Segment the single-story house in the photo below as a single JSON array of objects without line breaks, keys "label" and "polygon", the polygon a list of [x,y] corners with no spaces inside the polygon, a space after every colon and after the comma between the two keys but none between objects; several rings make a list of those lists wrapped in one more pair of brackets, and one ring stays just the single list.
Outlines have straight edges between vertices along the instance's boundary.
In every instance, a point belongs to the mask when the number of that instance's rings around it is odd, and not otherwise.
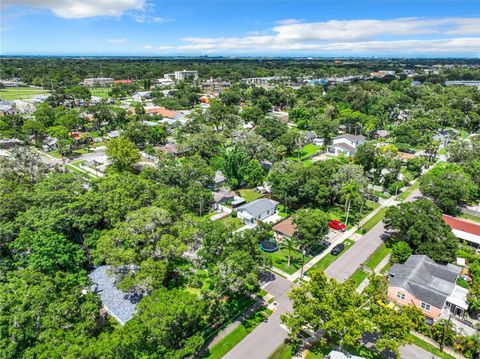
[{"label": "single-story house", "polygon": [[213,210],[217,210],[219,209],[221,204],[228,203],[229,201],[233,201],[235,197],[235,193],[226,188],[222,188],[217,191],[213,192],[213,197],[214,201],[212,205]]},{"label": "single-story house", "polygon": [[17,146],[21,145],[24,143],[20,140],[15,138],[12,138],[8,139],[0,139],[0,149],[8,149],[13,148]]},{"label": "single-story house", "polygon": [[369,134],[372,139],[376,139],[380,138],[385,139],[389,137],[390,135],[390,131],[384,130],[373,130],[369,132]]},{"label": "single-story house", "polygon": [[437,320],[444,316],[446,312],[450,312],[455,316],[462,317],[468,308],[467,296],[468,290],[455,284],[461,272],[461,268],[451,264],[444,265],[438,264],[428,257],[424,255],[411,255],[404,264],[394,264],[389,271],[389,275],[388,298],[399,305],[412,305],[421,309],[424,315],[432,320]]},{"label": "single-story house", "polygon": [[178,154],[178,150],[176,144],[168,143],[167,145],[157,147],[155,148],[164,153],[167,153],[175,156]]},{"label": "single-story house", "polygon": [[347,156],[353,156],[356,151],[357,147],[365,142],[365,137],[362,135],[343,134],[336,137],[332,140],[332,144],[327,147],[327,153],[336,156],[343,154]]},{"label": "single-story house", "polygon": [[454,235],[459,239],[463,240],[469,245],[478,249],[479,251],[480,247],[480,225],[467,220],[462,219],[455,217],[443,214],[442,217],[445,223],[450,226]]},{"label": "single-story house", "polygon": [[237,208],[238,216],[245,224],[255,224],[257,220],[258,222],[276,213],[278,202],[265,198],[261,198],[248,203],[243,205]]},{"label": "single-story house", "polygon": [[158,106],[145,106],[144,109],[146,114],[151,115],[156,115],[160,116],[164,118],[169,118],[173,119],[177,115],[177,111],[169,110],[164,107]]},{"label": "single-story house", "polygon": [[9,115],[15,115],[19,113],[20,112],[16,107],[9,105],[1,105],[0,108],[0,116]]},{"label": "single-story house", "polygon": [[296,231],[296,227],[294,223],[293,222],[293,217],[288,217],[288,218],[274,225],[273,228],[275,239],[281,242],[282,241],[286,238],[292,238],[294,235]]},{"label": "single-story house", "polygon": [[43,151],[47,151],[47,152],[55,149],[59,146],[57,146],[58,139],[51,137],[47,136],[49,137],[44,138],[42,147]]},{"label": "single-story house", "polygon": [[106,311],[122,325],[123,325],[132,318],[136,310],[136,306],[140,298],[130,296],[115,287],[115,276],[110,271],[110,266],[104,265],[97,268],[88,275],[92,282],[93,283],[91,288],[93,292],[98,294]]},{"label": "single-story house", "polygon": [[151,97],[151,91],[143,91],[139,92],[135,92],[132,96],[133,100],[137,101],[141,101],[146,99],[150,99]]}]

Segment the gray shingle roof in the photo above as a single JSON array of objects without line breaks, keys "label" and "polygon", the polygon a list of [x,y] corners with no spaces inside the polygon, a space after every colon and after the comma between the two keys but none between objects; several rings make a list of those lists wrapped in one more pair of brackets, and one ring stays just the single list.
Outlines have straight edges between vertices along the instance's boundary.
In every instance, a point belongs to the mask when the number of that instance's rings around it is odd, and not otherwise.
[{"label": "gray shingle roof", "polygon": [[394,264],[389,271],[390,277],[390,286],[399,287],[403,288],[420,300],[441,309],[443,309],[446,300],[451,294],[455,288],[456,281],[461,271],[461,268],[450,264],[445,266],[436,263],[428,257],[423,255],[411,255],[404,264]]},{"label": "gray shingle roof", "polygon": [[350,152],[352,152],[356,149],[346,143],[337,143],[329,146],[330,147],[338,147],[342,148],[347,151]]},{"label": "gray shingle roof", "polygon": [[362,135],[361,135],[343,134],[338,136],[334,139],[346,138],[354,142],[360,142],[365,140],[365,137]]},{"label": "gray shingle roof", "polygon": [[107,310],[109,314],[119,321],[120,324],[124,324],[131,319],[136,309],[136,303],[139,298],[133,298],[115,287],[115,277],[108,272],[110,266],[105,265],[98,267],[87,276],[93,281],[92,290],[97,293],[100,297],[104,306]]},{"label": "gray shingle roof", "polygon": [[269,210],[273,210],[277,207],[278,202],[265,198],[260,198],[244,205],[238,207],[237,211],[244,211],[248,212],[251,216],[255,218]]}]

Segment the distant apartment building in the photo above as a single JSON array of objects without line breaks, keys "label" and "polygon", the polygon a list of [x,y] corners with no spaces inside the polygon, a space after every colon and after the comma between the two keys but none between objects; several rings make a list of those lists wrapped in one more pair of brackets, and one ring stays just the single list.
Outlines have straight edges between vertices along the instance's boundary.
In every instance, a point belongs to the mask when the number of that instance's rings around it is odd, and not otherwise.
[{"label": "distant apartment building", "polygon": [[198,71],[192,70],[183,70],[181,71],[175,71],[174,73],[170,73],[164,74],[164,79],[168,79],[173,81],[182,81],[188,79],[192,79],[197,80],[198,78]]},{"label": "distant apartment building", "polygon": [[387,76],[393,76],[395,75],[395,71],[384,70],[380,70],[380,71],[370,73],[371,77],[377,78],[381,78]]},{"label": "distant apartment building", "polygon": [[445,81],[445,85],[448,86],[474,86],[480,89],[480,81],[466,81],[460,80],[462,81]]},{"label": "distant apartment building", "polygon": [[85,78],[82,83],[84,86],[91,87],[97,87],[95,86],[104,87],[109,86],[113,84],[115,79],[111,78],[107,78],[101,77],[99,78]]},{"label": "distant apartment building", "polygon": [[278,76],[273,76],[271,77],[262,77],[248,78],[244,78],[240,81],[245,84],[262,85],[268,84],[273,81],[276,81],[281,80],[286,78]]}]

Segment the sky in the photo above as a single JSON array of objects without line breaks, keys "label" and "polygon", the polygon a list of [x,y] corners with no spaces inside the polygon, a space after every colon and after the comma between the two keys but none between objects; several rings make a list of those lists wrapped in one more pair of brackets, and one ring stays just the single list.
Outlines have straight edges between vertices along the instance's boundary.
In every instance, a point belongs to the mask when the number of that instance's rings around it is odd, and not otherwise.
[{"label": "sky", "polygon": [[243,1],[223,0],[211,1],[203,0],[0,0],[0,55],[73,55],[182,56],[304,56],[347,57],[368,56],[393,57],[480,57],[480,1],[444,0],[363,1],[323,0],[292,1],[284,0]]}]

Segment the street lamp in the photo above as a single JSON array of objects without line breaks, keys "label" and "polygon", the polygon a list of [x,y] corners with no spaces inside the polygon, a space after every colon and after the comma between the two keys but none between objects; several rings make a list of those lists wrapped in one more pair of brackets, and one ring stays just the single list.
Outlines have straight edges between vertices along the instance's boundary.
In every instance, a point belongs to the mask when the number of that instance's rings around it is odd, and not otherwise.
[{"label": "street lamp", "polygon": [[302,249],[302,265],[301,269],[300,280],[303,280],[304,272],[304,260],[306,252],[305,249]]}]

